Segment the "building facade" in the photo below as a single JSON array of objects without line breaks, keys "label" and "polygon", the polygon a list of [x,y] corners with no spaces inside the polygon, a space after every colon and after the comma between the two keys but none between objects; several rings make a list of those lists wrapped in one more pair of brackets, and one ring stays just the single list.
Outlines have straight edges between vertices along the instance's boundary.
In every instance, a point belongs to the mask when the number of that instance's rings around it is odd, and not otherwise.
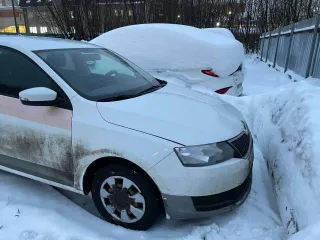
[{"label": "building facade", "polygon": [[26,24],[26,29],[28,33],[45,34],[71,34],[90,35],[90,36],[124,25],[124,22],[128,22],[134,24],[140,17],[142,22],[143,21],[141,16],[136,13],[144,12],[144,2],[129,0],[127,2],[116,0],[98,0],[94,1],[74,0],[62,1],[64,0],[20,0],[19,4],[23,12],[24,17]]},{"label": "building facade", "polygon": [[[5,1],[1,2],[0,10],[0,32],[5,33],[16,33],[17,31],[16,27],[18,27],[20,33],[25,33],[26,31],[23,13],[22,9],[18,7],[13,11],[13,10],[12,6],[4,6],[3,2]],[[16,24],[15,22],[16,19]]]}]

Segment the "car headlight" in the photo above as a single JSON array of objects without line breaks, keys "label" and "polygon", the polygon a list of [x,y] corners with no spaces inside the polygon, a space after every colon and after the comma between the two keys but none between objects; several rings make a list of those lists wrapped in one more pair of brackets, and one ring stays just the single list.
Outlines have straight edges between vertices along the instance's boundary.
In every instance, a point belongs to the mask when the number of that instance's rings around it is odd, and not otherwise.
[{"label": "car headlight", "polygon": [[205,166],[217,164],[225,161],[230,159],[234,157],[234,151],[232,147],[228,143],[224,142],[216,143],[196,146],[192,146],[176,148],[174,149],[178,157],[184,166],[191,166],[195,167],[200,166]]}]

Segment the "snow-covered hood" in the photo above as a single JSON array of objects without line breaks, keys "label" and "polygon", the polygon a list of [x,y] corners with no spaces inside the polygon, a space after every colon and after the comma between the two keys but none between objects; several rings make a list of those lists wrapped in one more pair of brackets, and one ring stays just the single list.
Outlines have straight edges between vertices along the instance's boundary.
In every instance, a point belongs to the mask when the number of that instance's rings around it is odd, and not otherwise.
[{"label": "snow-covered hood", "polygon": [[223,101],[217,96],[210,96],[185,88],[170,84],[159,90],[142,96],[121,101],[111,102],[98,102],[97,107],[102,117],[108,122],[132,129],[163,138],[185,145],[194,145],[210,143],[226,140],[236,136],[244,129],[241,113],[229,104]]}]

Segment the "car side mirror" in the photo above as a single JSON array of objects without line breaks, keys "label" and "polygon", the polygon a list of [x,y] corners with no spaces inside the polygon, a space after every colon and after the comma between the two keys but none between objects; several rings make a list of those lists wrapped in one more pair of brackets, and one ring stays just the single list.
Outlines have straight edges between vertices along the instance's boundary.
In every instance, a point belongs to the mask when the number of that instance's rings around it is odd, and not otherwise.
[{"label": "car side mirror", "polygon": [[57,93],[54,91],[48,88],[42,87],[35,87],[37,88],[32,88],[24,90],[19,93],[19,98],[22,104],[30,106],[54,106],[57,102]]}]

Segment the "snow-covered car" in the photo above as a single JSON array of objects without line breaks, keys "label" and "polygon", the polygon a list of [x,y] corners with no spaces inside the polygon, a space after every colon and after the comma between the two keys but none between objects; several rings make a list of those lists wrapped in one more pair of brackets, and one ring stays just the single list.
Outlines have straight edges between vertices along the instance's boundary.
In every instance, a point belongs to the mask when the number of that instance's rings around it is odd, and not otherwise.
[{"label": "snow-covered car", "polygon": [[140,24],[119,28],[105,33],[90,41],[92,43],[109,49],[123,56],[148,72],[156,78],[161,79],[175,83],[177,79],[188,87],[194,86],[194,89],[199,89],[198,85],[212,90],[220,94],[226,94],[236,96],[242,95],[243,89],[243,85],[244,75],[242,69],[242,63],[244,59],[244,49],[242,44],[233,38],[228,37],[193,27],[173,24]]},{"label": "snow-covered car", "polygon": [[169,219],[184,219],[201,217],[233,209],[243,203],[250,191],[253,160],[253,147],[251,134],[241,114],[234,108],[216,96],[211,97],[201,93],[156,79],[130,62],[106,49],[91,44],[68,40],[34,37],[1,36],[0,41],[0,130],[0,169],[81,194],[87,194],[91,192],[93,200],[101,216],[109,222],[133,229],[143,230],[149,228],[164,210]]}]

